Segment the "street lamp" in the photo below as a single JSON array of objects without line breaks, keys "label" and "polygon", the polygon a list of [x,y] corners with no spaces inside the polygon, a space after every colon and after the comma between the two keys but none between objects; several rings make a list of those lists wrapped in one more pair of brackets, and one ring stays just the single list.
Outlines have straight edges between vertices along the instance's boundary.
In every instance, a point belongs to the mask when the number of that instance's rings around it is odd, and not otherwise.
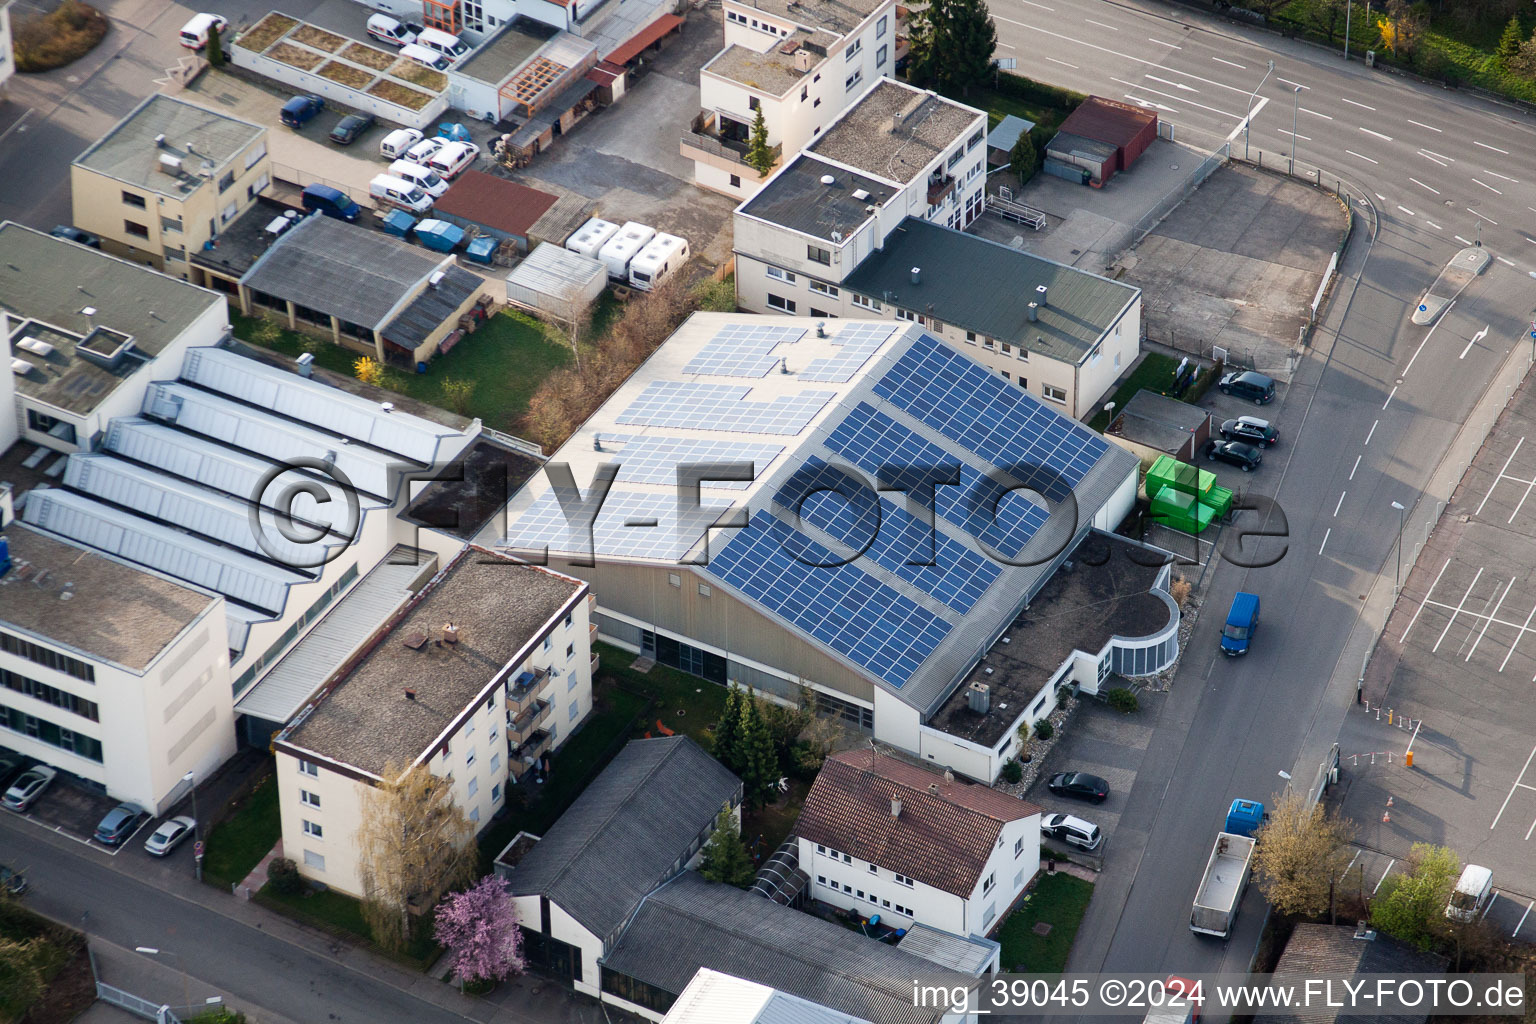
[{"label": "street lamp", "polygon": [[1266,74],[1250,96],[1248,103],[1244,124],[1245,160],[1249,158],[1249,130],[1251,126],[1252,108],[1256,95],[1275,68],[1274,62],[1270,60],[1268,65]]},{"label": "street lamp", "polygon": [[1279,770],[1276,775],[1286,782],[1286,790],[1289,791],[1292,777],[1291,774],[1283,770]]},{"label": "street lamp", "polygon": [[1295,151],[1297,144],[1297,116],[1299,108],[1299,94],[1301,90],[1301,86],[1294,86],[1293,93],[1293,136],[1290,157],[1290,174],[1294,176]]},{"label": "street lamp", "polygon": [[1344,60],[1349,61],[1349,54],[1350,34],[1352,10],[1352,0],[1347,0],[1346,19],[1346,37],[1344,47]]},{"label": "street lamp", "polygon": [[150,956],[168,956],[173,958],[183,981],[184,997],[183,1008],[191,1007],[189,978],[179,957],[171,951],[153,947],[137,946],[134,951]]},{"label": "street lamp", "polygon": [[1391,502],[1391,507],[1399,512],[1399,527],[1397,547],[1397,564],[1395,576],[1395,590],[1400,590],[1401,580],[1401,562],[1403,526],[1406,507],[1402,504],[1395,500]]},{"label": "street lamp", "polygon": [[183,777],[183,781],[189,784],[192,798],[194,826],[194,849],[195,877],[198,882],[202,882],[202,874],[203,850],[201,838],[201,820],[198,814],[195,777],[193,772],[189,771]]}]

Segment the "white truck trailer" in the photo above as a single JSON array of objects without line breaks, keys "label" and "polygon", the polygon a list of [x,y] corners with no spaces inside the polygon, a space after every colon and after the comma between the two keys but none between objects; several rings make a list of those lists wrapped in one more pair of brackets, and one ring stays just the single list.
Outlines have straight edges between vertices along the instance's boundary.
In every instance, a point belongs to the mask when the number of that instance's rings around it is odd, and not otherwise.
[{"label": "white truck trailer", "polygon": [[1229,938],[1249,876],[1255,841],[1252,837],[1222,831],[1218,836],[1194,901],[1190,922],[1192,932]]}]

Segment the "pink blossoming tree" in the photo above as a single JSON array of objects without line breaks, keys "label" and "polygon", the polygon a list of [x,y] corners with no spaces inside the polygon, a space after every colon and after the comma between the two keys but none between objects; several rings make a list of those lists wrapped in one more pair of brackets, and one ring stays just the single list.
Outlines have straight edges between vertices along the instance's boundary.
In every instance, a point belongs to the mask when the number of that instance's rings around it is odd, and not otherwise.
[{"label": "pink blossoming tree", "polygon": [[452,969],[462,983],[482,983],[505,979],[512,974],[521,973],[525,967],[516,908],[503,880],[493,875],[485,878],[472,887],[445,897],[438,907],[435,926],[435,940],[448,950]]}]

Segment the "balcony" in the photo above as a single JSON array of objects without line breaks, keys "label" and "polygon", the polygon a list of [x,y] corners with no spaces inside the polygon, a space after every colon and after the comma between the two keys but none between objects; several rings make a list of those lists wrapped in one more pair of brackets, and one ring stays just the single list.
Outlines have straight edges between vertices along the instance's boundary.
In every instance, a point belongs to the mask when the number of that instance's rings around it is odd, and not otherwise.
[{"label": "balcony", "polygon": [[552,706],[551,702],[546,699],[537,699],[520,714],[508,721],[507,734],[509,746],[512,750],[532,737],[535,730],[549,718]]},{"label": "balcony", "polygon": [[954,191],[958,184],[957,178],[947,174],[935,174],[930,176],[928,183],[927,198],[928,205],[931,207],[940,205]]},{"label": "balcony", "polygon": [[597,654],[592,654],[590,662],[590,672],[593,679],[595,680],[600,666],[600,656]]},{"label": "balcony", "polygon": [[533,763],[549,749],[551,738],[548,732],[538,728],[522,743],[513,749],[509,761],[509,772],[513,778],[519,780],[533,767]]},{"label": "balcony", "polygon": [[[761,180],[755,169],[747,164],[745,158],[750,148],[749,135],[745,124],[728,118],[724,120],[726,127],[722,132],[722,119],[713,111],[702,111],[694,120],[691,131],[683,133],[680,144],[681,153],[686,158],[729,165],[733,173],[742,173],[757,180]],[[779,164],[782,154],[782,145],[771,146],[775,168]]]},{"label": "balcony", "polygon": [[507,690],[507,707],[509,722],[529,707],[538,699],[540,690],[550,677],[547,669],[541,669],[521,672],[510,681]]},{"label": "balcony", "polygon": [[595,644],[598,640],[599,629],[598,625],[595,621],[590,623],[589,628],[589,644]]}]

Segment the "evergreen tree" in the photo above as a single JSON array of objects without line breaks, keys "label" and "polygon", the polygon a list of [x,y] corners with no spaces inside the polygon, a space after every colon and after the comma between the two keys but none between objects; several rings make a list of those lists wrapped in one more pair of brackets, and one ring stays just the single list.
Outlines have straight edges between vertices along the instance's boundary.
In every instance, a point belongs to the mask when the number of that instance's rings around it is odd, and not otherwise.
[{"label": "evergreen tree", "polygon": [[761,175],[766,176],[772,169],[776,159],[768,142],[768,134],[763,111],[759,106],[752,126],[748,151],[745,157],[745,162]]},{"label": "evergreen tree", "polygon": [[211,67],[219,68],[225,65],[222,38],[218,23],[213,23],[209,27],[206,49],[207,58]]},{"label": "evergreen tree", "polygon": [[726,804],[717,817],[715,827],[703,850],[703,860],[698,871],[707,879],[720,883],[745,888],[751,884],[755,875],[753,863],[742,841],[730,808]]},{"label": "evergreen tree", "polygon": [[1511,17],[1499,41],[1497,49],[1498,56],[1502,59],[1507,59],[1518,55],[1522,44],[1525,40],[1525,36],[1518,14]]},{"label": "evergreen tree", "polygon": [[742,745],[741,741],[742,691],[734,685],[727,684],[727,694],[721,716],[714,728],[713,743],[713,752],[716,759],[739,776],[743,768]]},{"label": "evergreen tree", "polygon": [[909,83],[920,88],[933,88],[937,83],[937,56],[934,49],[934,32],[931,18],[933,6],[913,12],[909,17],[908,28],[908,53],[907,76]]},{"label": "evergreen tree", "polygon": [[935,0],[926,10],[914,14],[909,21],[909,78],[913,84],[933,88],[946,95],[968,96],[970,88],[985,86],[996,72],[993,56],[997,43],[996,29],[984,0]]},{"label": "evergreen tree", "polygon": [[1037,164],[1036,153],[1029,131],[1021,133],[1011,152],[1011,169],[1018,178],[1021,185],[1029,181],[1035,173]]},{"label": "evergreen tree", "polygon": [[742,700],[740,739],[742,767],[738,774],[742,778],[746,803],[753,808],[762,806],[780,776],[779,767],[770,733],[755,701],[749,696]]}]

